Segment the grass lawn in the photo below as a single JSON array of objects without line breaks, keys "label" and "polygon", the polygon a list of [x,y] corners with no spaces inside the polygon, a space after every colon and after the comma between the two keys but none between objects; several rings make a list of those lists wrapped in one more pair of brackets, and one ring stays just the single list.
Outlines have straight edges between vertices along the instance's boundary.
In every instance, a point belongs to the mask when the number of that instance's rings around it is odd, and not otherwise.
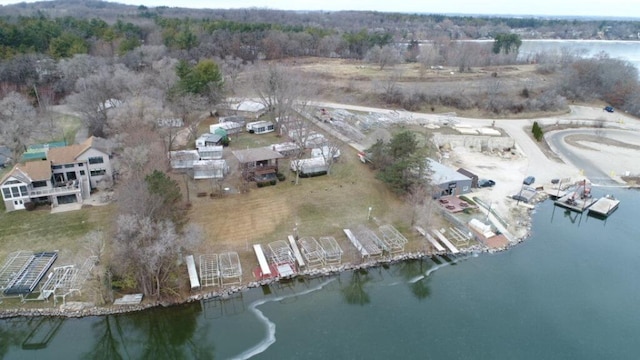
[{"label": "grass lawn", "polygon": [[59,251],[59,258],[56,262],[56,266],[77,263],[81,264],[88,255],[83,243],[83,236],[90,231],[100,229],[107,229],[115,213],[115,205],[97,207],[90,207],[75,211],[52,214],[46,206],[33,211],[27,211],[23,210],[6,213],[3,205],[0,214],[0,261],[4,261],[7,254],[18,250],[37,251]]}]

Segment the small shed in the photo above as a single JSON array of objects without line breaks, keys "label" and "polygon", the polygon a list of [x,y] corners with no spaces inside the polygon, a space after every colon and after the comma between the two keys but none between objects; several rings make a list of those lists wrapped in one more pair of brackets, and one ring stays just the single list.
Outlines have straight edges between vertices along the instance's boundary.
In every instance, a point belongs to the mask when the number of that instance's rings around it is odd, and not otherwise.
[{"label": "small shed", "polygon": [[479,187],[478,184],[479,179],[478,176],[470,171],[463,168],[459,168],[457,171],[457,172],[466,176],[470,178],[471,180],[471,187],[473,188],[477,188]]}]

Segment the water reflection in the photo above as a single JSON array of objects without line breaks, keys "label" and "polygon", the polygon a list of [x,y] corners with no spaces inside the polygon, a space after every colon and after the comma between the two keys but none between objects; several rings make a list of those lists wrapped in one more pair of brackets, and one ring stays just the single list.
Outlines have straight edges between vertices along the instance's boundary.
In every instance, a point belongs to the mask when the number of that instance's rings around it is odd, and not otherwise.
[{"label": "water reflection", "polygon": [[433,267],[433,263],[424,259],[420,259],[416,260],[412,260],[403,262],[397,265],[398,272],[408,283],[412,294],[419,300],[423,300],[430,296],[431,293],[427,283],[428,283],[429,278],[424,275]]},{"label": "water reflection", "polygon": [[0,358],[4,358],[12,346],[18,346],[18,344],[22,344],[35,329],[34,325],[41,320],[33,318],[11,318],[2,321],[2,326],[0,326]]},{"label": "water reflection", "polygon": [[210,338],[207,329],[199,329],[196,334],[197,320],[202,311],[200,307],[194,306],[179,306],[171,309],[157,309],[133,314],[126,316],[121,315],[101,317],[92,327],[96,341],[93,348],[87,353],[83,354],[82,358],[104,359],[116,359],[131,358],[154,359],[201,358],[214,359],[214,344],[210,341],[199,341],[197,340]]},{"label": "water reflection", "polygon": [[364,289],[366,284],[372,280],[371,276],[366,269],[358,269],[360,270],[355,270],[351,273],[351,277],[348,284],[340,289],[343,295],[345,300],[348,304],[355,305],[360,305],[362,306],[370,303],[370,297],[368,293]]}]

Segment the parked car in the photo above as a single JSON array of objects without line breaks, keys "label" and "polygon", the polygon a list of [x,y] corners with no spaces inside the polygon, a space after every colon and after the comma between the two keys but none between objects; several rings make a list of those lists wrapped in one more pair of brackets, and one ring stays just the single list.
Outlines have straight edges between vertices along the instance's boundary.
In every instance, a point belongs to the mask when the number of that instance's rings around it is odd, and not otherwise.
[{"label": "parked car", "polygon": [[523,180],[523,184],[527,185],[531,185],[532,184],[535,182],[535,177],[531,176],[528,176]]},{"label": "parked car", "polygon": [[614,108],[611,106],[607,106],[603,109],[606,111],[610,113],[613,113],[614,112]]},{"label": "parked car", "polygon": [[487,187],[492,187],[495,185],[495,181],[488,179],[481,179],[478,181],[478,185],[480,188]]}]

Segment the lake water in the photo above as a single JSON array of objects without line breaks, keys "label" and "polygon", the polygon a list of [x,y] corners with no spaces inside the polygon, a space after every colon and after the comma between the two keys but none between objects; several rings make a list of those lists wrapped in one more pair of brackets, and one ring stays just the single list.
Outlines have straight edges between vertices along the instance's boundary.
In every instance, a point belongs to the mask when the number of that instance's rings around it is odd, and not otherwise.
[{"label": "lake water", "polygon": [[299,281],[246,291],[231,299],[210,301],[172,308],[151,310],[135,314],[77,319],[21,318],[0,321],[0,356],[9,359],[149,358],[156,359],[174,358],[334,359],[636,359],[640,350],[640,305],[640,239],[636,209],[640,208],[640,192],[630,190],[593,188],[594,197],[610,193],[623,200],[620,207],[607,221],[567,212],[548,201],[538,205],[534,216],[532,237],[506,252],[448,259],[415,261],[303,282]]},{"label": "lake water", "polygon": [[545,52],[559,54],[563,51],[585,57],[593,57],[603,52],[608,54],[612,58],[617,58],[629,61],[633,64],[640,70],[640,41],[615,41],[593,40],[523,40],[522,44],[519,50],[519,58],[525,59],[530,55]]}]

